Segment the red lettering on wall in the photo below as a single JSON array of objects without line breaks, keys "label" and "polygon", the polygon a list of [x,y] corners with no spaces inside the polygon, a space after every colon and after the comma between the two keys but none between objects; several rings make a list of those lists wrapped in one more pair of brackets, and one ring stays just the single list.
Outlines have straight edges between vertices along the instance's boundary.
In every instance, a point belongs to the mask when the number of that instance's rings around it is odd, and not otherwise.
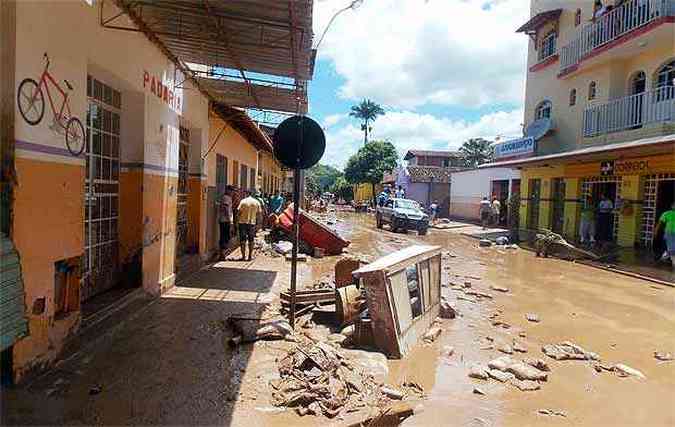
[{"label": "red lettering on wall", "polygon": [[166,103],[172,108],[177,110],[181,108],[181,100],[169,87],[169,86],[162,83],[162,79],[151,75],[148,71],[144,70],[143,73],[143,88],[146,88],[149,84],[151,92]]}]

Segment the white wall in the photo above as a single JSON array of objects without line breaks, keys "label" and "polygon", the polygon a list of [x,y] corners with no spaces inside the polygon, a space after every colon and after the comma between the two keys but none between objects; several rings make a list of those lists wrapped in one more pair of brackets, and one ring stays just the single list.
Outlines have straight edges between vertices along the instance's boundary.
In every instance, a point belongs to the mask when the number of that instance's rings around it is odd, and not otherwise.
[{"label": "white wall", "polygon": [[501,168],[486,168],[484,169],[476,169],[452,173],[451,180],[450,217],[473,219],[478,219],[478,207],[482,197],[491,197],[491,181],[520,179],[520,173],[517,169]]}]

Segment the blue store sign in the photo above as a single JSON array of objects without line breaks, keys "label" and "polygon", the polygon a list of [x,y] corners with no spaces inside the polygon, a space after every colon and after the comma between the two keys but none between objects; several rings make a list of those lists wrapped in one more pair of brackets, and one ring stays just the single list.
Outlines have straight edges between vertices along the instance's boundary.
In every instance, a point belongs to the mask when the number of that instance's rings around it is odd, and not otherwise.
[{"label": "blue store sign", "polygon": [[497,144],[494,148],[494,155],[496,159],[502,158],[519,156],[534,155],[536,144],[534,137],[519,138],[521,139],[512,140]]}]

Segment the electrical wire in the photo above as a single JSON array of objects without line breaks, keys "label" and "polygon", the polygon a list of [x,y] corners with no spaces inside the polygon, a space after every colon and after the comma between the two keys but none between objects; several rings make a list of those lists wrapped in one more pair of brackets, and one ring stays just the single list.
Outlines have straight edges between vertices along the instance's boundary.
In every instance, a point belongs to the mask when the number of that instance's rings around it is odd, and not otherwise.
[{"label": "electrical wire", "polygon": [[318,50],[327,32],[337,17],[344,12],[348,10],[355,10],[362,5],[364,0],[353,0],[349,5],[339,10],[332,16],[324,30],[316,46],[315,45],[315,50],[319,51]]}]

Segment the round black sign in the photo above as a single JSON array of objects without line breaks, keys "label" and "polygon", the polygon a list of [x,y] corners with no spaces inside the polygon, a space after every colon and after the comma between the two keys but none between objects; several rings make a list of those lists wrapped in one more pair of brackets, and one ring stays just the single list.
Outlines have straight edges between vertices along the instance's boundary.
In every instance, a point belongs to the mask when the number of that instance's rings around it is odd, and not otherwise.
[{"label": "round black sign", "polygon": [[277,160],[285,166],[291,168],[307,169],[315,165],[320,160],[324,153],[325,149],[325,135],[318,123],[309,117],[296,115],[285,120],[276,128],[273,138],[274,146],[274,154]]}]

